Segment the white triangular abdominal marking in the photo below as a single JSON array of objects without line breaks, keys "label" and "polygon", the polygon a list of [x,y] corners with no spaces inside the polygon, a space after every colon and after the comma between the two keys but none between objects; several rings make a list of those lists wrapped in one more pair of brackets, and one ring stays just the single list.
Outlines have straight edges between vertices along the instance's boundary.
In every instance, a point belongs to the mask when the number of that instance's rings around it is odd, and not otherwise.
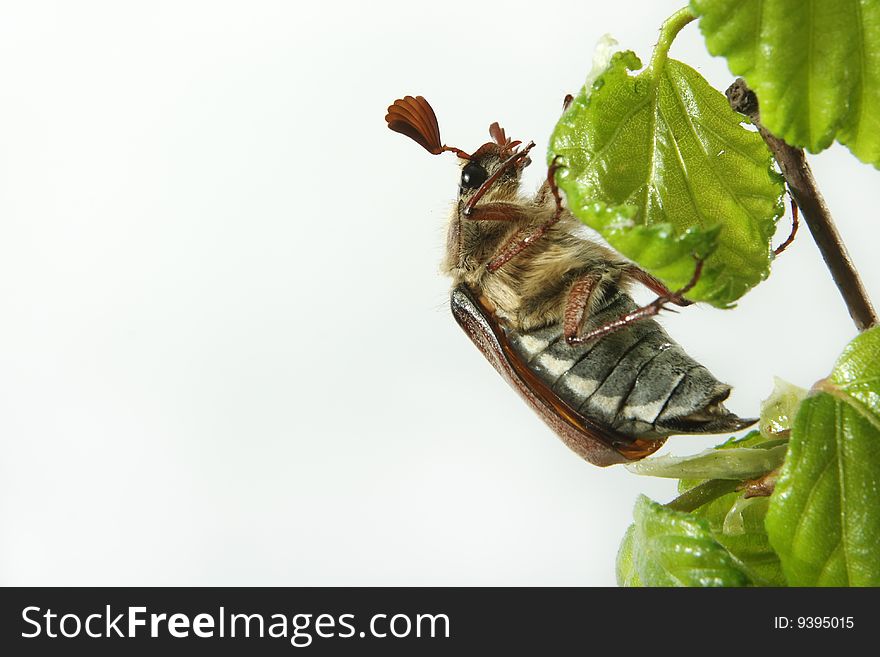
[{"label": "white triangular abdominal marking", "polygon": [[549,340],[543,339],[530,335],[523,335],[519,337],[519,343],[522,345],[526,352],[532,355],[536,354],[546,349],[550,342]]},{"label": "white triangular abdominal marking", "polygon": [[538,363],[544,367],[548,373],[557,378],[568,372],[575,363],[575,359],[561,359],[549,353],[544,353],[538,359]]},{"label": "white triangular abdominal marking", "polygon": [[599,382],[593,379],[588,379],[574,374],[568,373],[562,379],[562,383],[570,390],[581,397],[585,398],[593,394],[599,385]]}]

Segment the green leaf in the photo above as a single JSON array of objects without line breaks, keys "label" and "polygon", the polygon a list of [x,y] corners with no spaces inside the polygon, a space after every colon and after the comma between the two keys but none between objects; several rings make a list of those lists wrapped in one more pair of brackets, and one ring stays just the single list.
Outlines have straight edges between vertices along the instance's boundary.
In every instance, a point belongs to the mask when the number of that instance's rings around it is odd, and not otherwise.
[{"label": "green leaf", "polygon": [[772,169],[772,156],[758,133],[743,128],[743,117],[731,110],[726,99],[689,66],[665,57],[672,34],[664,35],[649,67],[637,75],[630,72],[642,67],[633,51],[615,52],[606,68],[593,75],[558,123],[550,140],[549,160],[559,156],[563,168],[555,175],[573,213],[605,238],[617,250],[665,282],[672,289],[682,288],[693,276],[696,257],[707,257],[701,278],[687,297],[727,307],[768,275],[771,258],[770,239],[782,210],[783,179]]},{"label": "green leaf", "polygon": [[[679,489],[682,495],[667,506],[689,511],[695,516],[706,520],[714,539],[729,552],[731,557],[753,585],[764,586],[786,586],[778,556],[770,545],[764,525],[764,521],[770,498],[744,498],[742,493],[733,491],[736,485],[724,487],[726,482],[716,479],[705,482],[698,479],[682,479],[679,483]],[[762,452],[767,455],[776,454],[773,463],[767,463],[767,471],[779,466],[788,442],[781,439],[767,439],[757,431],[752,431],[740,438],[732,438],[714,448],[716,454],[729,457],[741,453],[749,454]],[[709,501],[705,501],[707,496],[696,494],[705,488]],[[770,411],[762,405],[762,413]]]},{"label": "green leaf", "polygon": [[835,391],[857,409],[876,427],[880,427],[880,327],[876,327],[862,333],[848,344],[835,365],[828,389]]},{"label": "green leaf", "polygon": [[635,474],[650,476],[684,479],[727,479],[742,480],[756,478],[778,467],[782,464],[788,446],[782,443],[769,448],[750,448],[730,449],[722,447],[705,450],[697,454],[684,457],[669,455],[644,459],[625,465],[626,469]]},{"label": "green leaf", "polygon": [[621,543],[617,557],[616,564],[616,570],[618,585],[624,587],[642,587],[643,585],[635,570],[635,563],[633,557],[633,547],[635,528],[633,524],[627,530]]},{"label": "green leaf", "polygon": [[703,587],[726,586],[743,586],[748,584],[747,576],[742,572],[728,552],[714,539],[707,521],[682,512],[673,511],[640,495],[634,510],[634,523],[625,536],[617,559],[617,578],[620,586],[692,586]]},{"label": "green leaf", "polygon": [[808,391],[800,387],[789,383],[775,376],[774,383],[774,389],[769,397],[763,401],[761,407],[759,428],[761,435],[770,438],[785,435],[790,430],[799,405],[806,396]]},{"label": "green leaf", "polygon": [[694,511],[694,515],[707,521],[713,536],[717,542],[727,550],[738,566],[748,577],[752,584],[760,586],[786,586],[786,581],[783,575],[779,558],[771,546],[764,525],[764,521],[769,503],[769,497],[744,498],[741,493],[730,493],[711,502]]},{"label": "green leaf", "polygon": [[[715,449],[722,450],[749,448],[757,448],[766,449],[781,443],[781,441],[775,438],[769,439],[765,437],[757,430],[753,430],[741,437],[732,437],[715,447]],[[762,413],[764,408],[762,404]]]},{"label": "green leaf", "polygon": [[[701,488],[712,487],[717,491],[724,492],[723,482],[716,479],[705,482],[701,487],[702,479],[682,479],[678,488],[683,495],[667,506],[681,504],[678,508],[687,509],[696,517],[705,519],[715,540],[729,552],[731,557],[753,585],[764,586],[785,586],[786,582],[783,576],[779,559],[769,542],[764,525],[769,498],[744,498],[740,492],[730,492],[705,502],[695,495]],[[768,470],[776,468],[787,447],[787,441],[779,439],[766,439],[757,431],[752,431],[740,438],[732,438],[713,449],[717,453],[730,456],[742,452],[748,453],[761,452],[768,454],[777,453],[774,464],[768,462]],[[693,509],[692,502],[700,504],[699,508]]]},{"label": "green leaf", "polygon": [[[714,447],[713,450],[722,450],[759,449],[764,450],[776,448],[780,446],[787,445],[787,440],[781,439],[767,439],[758,430],[753,430],[741,437],[731,437],[726,441]],[[678,488],[680,493],[690,490],[706,480],[702,478],[681,477]]]},{"label": "green leaf", "polygon": [[873,0],[691,0],[691,9],[701,17],[700,26],[710,53],[726,57],[731,73],[744,77],[759,98],[762,123],[774,134],[792,145],[818,152],[828,147],[835,138],[847,146],[863,161],[880,168],[880,3]]},{"label": "green leaf", "polygon": [[880,331],[879,327],[864,332],[849,345],[838,361],[831,376],[814,387],[814,393],[801,404],[792,429],[789,453],[777,483],[766,519],[766,526],[771,543],[779,555],[786,578],[792,586],[880,586]]}]

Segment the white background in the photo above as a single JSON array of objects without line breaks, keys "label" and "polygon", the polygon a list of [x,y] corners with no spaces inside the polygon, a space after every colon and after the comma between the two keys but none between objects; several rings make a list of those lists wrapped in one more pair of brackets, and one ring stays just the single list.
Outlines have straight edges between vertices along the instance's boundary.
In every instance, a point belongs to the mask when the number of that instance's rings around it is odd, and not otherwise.
[{"label": "white background", "polygon": [[[386,105],[404,94],[424,94],[436,108],[445,141],[469,151],[487,139],[487,124],[498,119],[510,135],[545,146],[565,93],[577,91],[590,66],[594,42],[606,31],[647,60],[659,26],[682,2],[208,2],[3,2],[0,13],[0,583],[33,585],[612,584],[615,553],[639,491],[665,502],[674,495],[673,483],[590,466],[569,452],[508,388],[458,329],[447,310],[448,284],[438,273],[447,210],[457,191],[455,157],[433,157],[384,126]],[[719,377],[736,386],[730,407],[752,415],[778,375],[807,387],[826,374],[854,328],[805,229],[768,280],[728,313],[700,306],[663,320],[672,334]],[[812,159],[814,170],[869,290],[880,293],[875,190],[879,174],[838,147]],[[671,54],[694,65],[722,91],[732,79],[723,61],[708,57],[693,24],[680,35]],[[719,442],[712,436],[670,440],[672,452],[687,453]],[[536,187],[543,172],[532,166],[528,184]]]}]

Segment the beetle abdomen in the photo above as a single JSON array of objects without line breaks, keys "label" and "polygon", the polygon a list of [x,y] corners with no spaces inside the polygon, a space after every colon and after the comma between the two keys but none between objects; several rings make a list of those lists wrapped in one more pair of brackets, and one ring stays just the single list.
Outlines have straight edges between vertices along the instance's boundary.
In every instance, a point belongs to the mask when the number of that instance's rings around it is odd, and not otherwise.
[{"label": "beetle abdomen", "polygon": [[[653,319],[645,319],[584,345],[571,346],[564,340],[560,326],[556,325],[522,334],[501,324],[511,345],[533,373],[575,410],[623,434],[637,438],[654,439],[682,433],[713,433],[736,431],[752,424],[755,420],[739,418],[726,409],[722,403],[730,394],[730,386],[719,382],[707,369],[692,358]],[[622,291],[616,291],[598,312],[594,312],[586,322],[585,331],[602,326],[637,308],[635,302]]]}]

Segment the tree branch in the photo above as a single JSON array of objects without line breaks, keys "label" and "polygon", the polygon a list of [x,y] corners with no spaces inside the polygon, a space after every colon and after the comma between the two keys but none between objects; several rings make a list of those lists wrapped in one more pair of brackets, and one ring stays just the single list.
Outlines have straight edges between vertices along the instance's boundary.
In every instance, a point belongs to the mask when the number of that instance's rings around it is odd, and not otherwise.
[{"label": "tree branch", "polygon": [[750,118],[775,157],[789,188],[845,302],[856,327],[861,331],[878,324],[878,317],[867,295],[866,291],[835,226],[829,210],[817,186],[802,149],[793,147],[773,135],[761,124],[757,97],[740,77],[727,89],[726,94],[732,108]]}]

